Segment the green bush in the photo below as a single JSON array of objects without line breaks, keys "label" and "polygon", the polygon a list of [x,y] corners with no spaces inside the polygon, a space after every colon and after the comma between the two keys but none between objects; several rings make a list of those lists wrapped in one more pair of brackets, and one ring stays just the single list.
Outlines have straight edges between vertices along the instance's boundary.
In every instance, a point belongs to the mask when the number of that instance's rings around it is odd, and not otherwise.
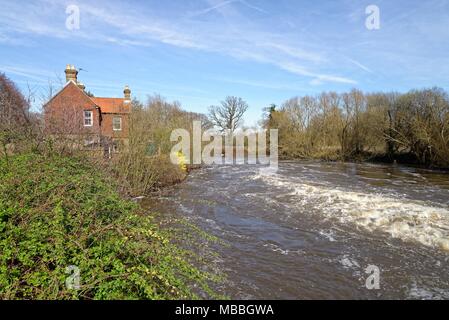
[{"label": "green bush", "polygon": [[[83,160],[59,156],[45,156],[32,153],[0,160],[0,299],[197,299],[200,292],[209,297],[216,297],[209,287],[211,281],[217,281],[218,277],[193,266],[198,261],[193,253],[175,246],[171,232],[162,230],[151,215],[143,214],[137,205],[120,197],[113,183]],[[66,287],[65,282],[67,277],[66,268],[72,264],[80,269],[80,289],[74,290]],[[194,284],[198,292],[191,291]]]}]

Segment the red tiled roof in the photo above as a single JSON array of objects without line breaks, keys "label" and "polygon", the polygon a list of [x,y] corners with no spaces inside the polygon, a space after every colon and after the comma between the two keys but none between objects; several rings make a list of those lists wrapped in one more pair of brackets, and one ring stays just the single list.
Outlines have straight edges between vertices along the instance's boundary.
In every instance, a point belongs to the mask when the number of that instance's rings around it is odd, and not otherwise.
[{"label": "red tiled roof", "polygon": [[107,98],[97,97],[93,97],[91,98],[96,105],[100,107],[102,113],[130,113],[130,103],[124,103],[125,99],[123,98]]}]

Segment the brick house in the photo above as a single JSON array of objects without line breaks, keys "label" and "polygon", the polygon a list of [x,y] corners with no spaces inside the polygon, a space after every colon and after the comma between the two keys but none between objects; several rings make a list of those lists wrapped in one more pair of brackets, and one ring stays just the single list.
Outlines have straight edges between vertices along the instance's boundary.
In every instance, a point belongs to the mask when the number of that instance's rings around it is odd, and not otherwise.
[{"label": "brick house", "polygon": [[66,83],[64,87],[45,104],[44,109],[45,129],[46,133],[55,136],[59,136],[68,137],[78,145],[80,144],[89,148],[103,148],[105,152],[110,153],[116,151],[121,147],[128,144],[129,132],[129,118],[131,110],[131,92],[127,85],[125,86],[123,98],[115,98],[93,97],[87,94],[84,85],[78,81],[77,76],[78,72],[74,66],[68,65],[65,70],[66,78]]}]

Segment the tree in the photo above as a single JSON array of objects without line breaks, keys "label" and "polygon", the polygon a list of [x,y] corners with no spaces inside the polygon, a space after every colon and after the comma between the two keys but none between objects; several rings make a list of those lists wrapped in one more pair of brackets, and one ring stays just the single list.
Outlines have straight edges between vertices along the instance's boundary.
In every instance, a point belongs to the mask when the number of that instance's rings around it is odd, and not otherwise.
[{"label": "tree", "polygon": [[211,122],[216,126],[223,132],[227,130],[234,132],[237,127],[242,123],[244,113],[248,110],[248,104],[242,99],[238,97],[232,96],[228,96],[225,100],[221,102],[221,106],[211,106],[209,109],[209,117]]},{"label": "tree", "polygon": [[29,115],[29,103],[22,94],[14,83],[3,74],[0,72],[0,145],[2,149],[0,153],[7,155],[8,146],[13,148],[13,144],[24,136],[31,123]]},{"label": "tree", "polygon": [[8,129],[17,128],[24,125],[29,122],[28,114],[29,106],[28,102],[20,92],[16,85],[3,74],[0,73],[0,123],[2,130]]},{"label": "tree", "polygon": [[263,108],[263,119],[259,122],[262,127],[266,129],[268,129],[272,128],[273,118],[274,114],[277,112],[276,108],[278,108],[276,104],[272,103],[267,107]]},{"label": "tree", "polygon": [[404,94],[394,93],[371,93],[367,94],[355,89],[345,93],[325,92],[315,96],[294,97],[284,102],[279,110],[271,107],[265,109],[263,128],[275,128],[279,130],[279,155],[286,158],[305,157],[331,159],[356,159],[360,160],[379,157],[393,160],[404,159],[428,166],[449,167],[449,94],[439,87],[430,89],[414,90]]}]

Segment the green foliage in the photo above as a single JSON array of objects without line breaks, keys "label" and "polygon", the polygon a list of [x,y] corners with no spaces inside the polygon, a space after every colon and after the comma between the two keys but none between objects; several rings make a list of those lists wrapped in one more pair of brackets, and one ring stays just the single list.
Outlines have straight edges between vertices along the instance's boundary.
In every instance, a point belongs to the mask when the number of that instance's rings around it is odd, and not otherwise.
[{"label": "green foliage", "polygon": [[[116,186],[86,162],[79,159],[57,156],[46,156],[31,153],[9,157],[9,165],[3,157],[0,162],[0,299],[166,299],[199,298],[199,293],[209,297],[216,297],[209,287],[211,281],[219,281],[217,276],[194,267],[200,260],[191,252],[176,246],[173,242],[181,242],[170,231],[161,229],[154,216],[143,214],[135,203],[122,199],[116,191]],[[67,277],[66,268],[71,265],[79,267],[81,280],[79,290],[68,289],[64,283]],[[191,290],[193,283],[198,289],[198,293]]]}]

